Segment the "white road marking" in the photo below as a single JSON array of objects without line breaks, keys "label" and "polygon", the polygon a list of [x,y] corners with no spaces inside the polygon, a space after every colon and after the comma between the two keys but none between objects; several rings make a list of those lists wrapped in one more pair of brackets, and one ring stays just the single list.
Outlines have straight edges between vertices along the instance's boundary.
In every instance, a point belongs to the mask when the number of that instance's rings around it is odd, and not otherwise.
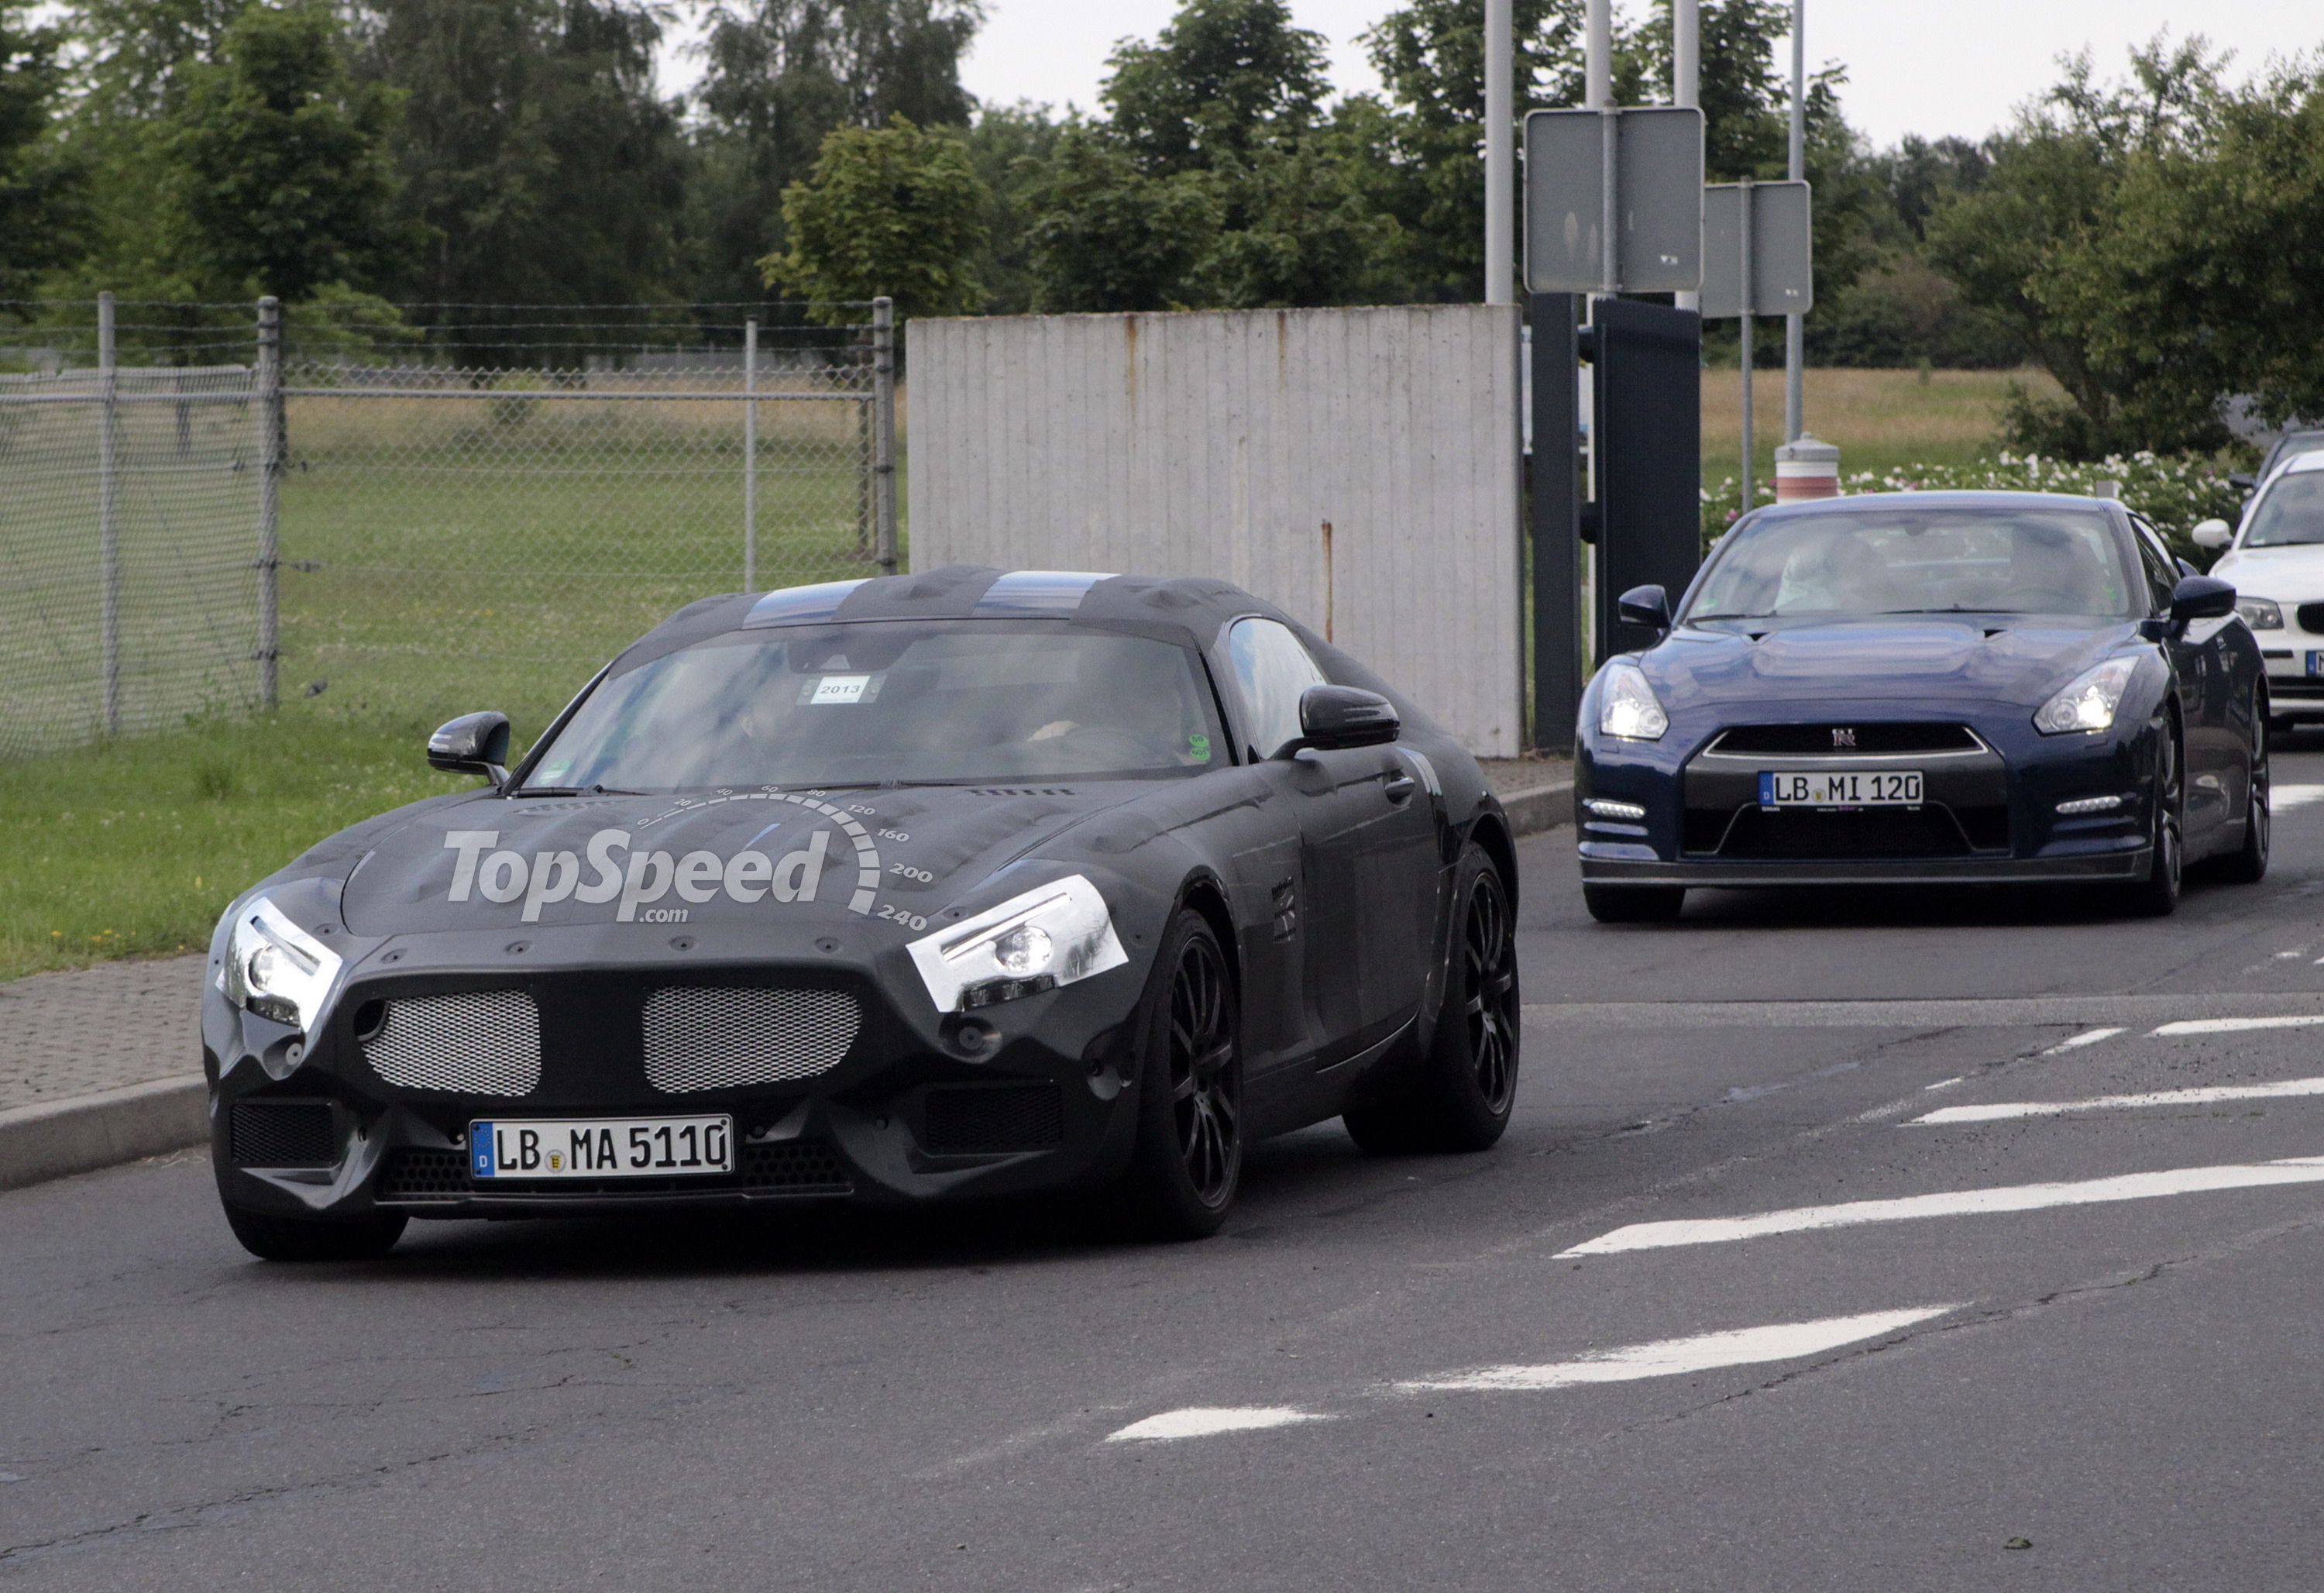
[{"label": "white road marking", "polygon": [[2324,784],[2302,783],[2299,784],[2272,785],[2269,793],[2271,811],[2279,812],[2324,801]]},{"label": "white road marking", "polygon": [[1462,1374],[1399,1383],[1397,1388],[1415,1392],[1464,1391],[1537,1391],[1687,1374],[1803,1357],[1889,1334],[1959,1309],[1954,1304],[1744,1329],[1653,1342],[1595,1353],[1572,1362],[1490,1366]]},{"label": "white road marking", "polygon": [[1738,1218],[1666,1220],[1629,1225],[1557,1254],[1559,1259],[1721,1242],[1880,1222],[2022,1211],[2055,1207],[2115,1202],[2208,1191],[2276,1185],[2324,1182],[2324,1157],[2287,1159],[2257,1164],[2228,1164],[2124,1175],[2086,1181],[2000,1187],[1778,1210]]},{"label": "white road marking", "polygon": [[2104,1041],[2126,1032],[2122,1026],[2091,1029],[2072,1036],[2049,1048],[2039,1054],[2045,1056],[2055,1055]]},{"label": "white road marking", "polygon": [[2324,1025],[2324,1014],[2246,1017],[2227,1017],[2176,1021],[2163,1024],[2152,1032],[2156,1036],[2167,1037]]},{"label": "white road marking", "polygon": [[2324,1078],[2310,1078],[2246,1086],[2200,1087],[2164,1091],[2116,1095],[2060,1102],[2020,1102],[1954,1107],[1933,1111],[1905,1125],[1909,1126],[1995,1121],[2125,1108],[2205,1105],[2224,1102],[2324,1096]]},{"label": "white road marking", "polygon": [[1947,1089],[1961,1084],[1964,1080],[1963,1076],[1956,1076],[1923,1087],[1924,1091],[1936,1091]]},{"label": "white road marking", "polygon": [[1290,1407],[1191,1407],[1156,1414],[1111,1433],[1107,1441],[1172,1440],[1231,1432],[1261,1431],[1331,1419],[1322,1414]]}]

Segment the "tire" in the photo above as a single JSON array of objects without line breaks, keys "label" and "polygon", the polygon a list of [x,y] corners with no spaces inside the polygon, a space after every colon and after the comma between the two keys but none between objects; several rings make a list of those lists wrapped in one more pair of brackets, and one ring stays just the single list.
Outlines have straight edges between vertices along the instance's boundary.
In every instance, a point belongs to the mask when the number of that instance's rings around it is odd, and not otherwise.
[{"label": "tire", "polygon": [[401,1212],[340,1220],[288,1217],[262,1213],[226,1204],[224,1212],[235,1237],[251,1255],[265,1262],[299,1263],[369,1260],[384,1256],[397,1242],[406,1227],[407,1218]]},{"label": "tire", "polygon": [[2268,866],[2272,836],[2272,807],[2270,792],[2271,720],[2264,715],[2264,705],[2255,705],[2245,833],[2239,849],[2219,860],[2216,867],[2217,878],[2230,884],[2255,884],[2264,877]]},{"label": "tire", "polygon": [[1239,1186],[1242,1157],[1242,1080],[1238,999],[1218,938],[1199,912],[1182,908],[1172,920],[1158,953],[1140,1070],[1136,1140],[1121,1191],[1133,1231],[1147,1237],[1176,1241],[1210,1236],[1222,1225]]},{"label": "tire", "polygon": [[1429,1051],[1422,1058],[1416,1086],[1398,1096],[1344,1113],[1343,1123],[1359,1147],[1371,1154],[1473,1153],[1488,1149],[1503,1136],[1513,1108],[1519,1063],[1521,1025],[1513,912],[1507,884],[1483,849],[1472,845],[1464,853],[1456,876],[1455,910],[1443,997]]},{"label": "tire", "polygon": [[1609,923],[1665,922],[1675,921],[1682,913],[1686,888],[1675,886],[1622,886],[1586,884],[1582,886],[1585,907],[1594,921]]},{"label": "tire", "polygon": [[2160,745],[2162,762],[2154,783],[2154,822],[2151,848],[2152,860],[2147,879],[2125,888],[2124,908],[2132,915],[2159,917],[2172,914],[2180,900],[2184,867],[2183,827],[2183,764],[2176,726],[2167,723]]}]

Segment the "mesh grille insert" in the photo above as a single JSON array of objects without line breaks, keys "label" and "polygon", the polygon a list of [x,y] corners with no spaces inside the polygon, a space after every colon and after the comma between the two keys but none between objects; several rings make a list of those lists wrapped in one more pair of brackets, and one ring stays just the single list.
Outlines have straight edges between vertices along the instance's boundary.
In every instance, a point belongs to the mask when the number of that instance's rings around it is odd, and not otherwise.
[{"label": "mesh grille insert", "polygon": [[1042,1150],[1062,1144],[1065,1136],[1062,1098],[1056,1085],[1043,1085],[931,1089],[926,1099],[923,1146],[930,1154],[986,1154]]},{"label": "mesh grille insert", "polygon": [[471,1192],[466,1154],[457,1149],[401,1148],[392,1153],[378,1183],[375,1198],[383,1201],[407,1201],[455,1199]]},{"label": "mesh grille insert", "polygon": [[338,1158],[331,1107],[326,1103],[244,1101],[234,1104],[230,1122],[232,1159],[241,1166],[281,1168],[331,1166]]},{"label": "mesh grille insert", "polygon": [[648,999],[642,1014],[644,1070],[649,1082],[666,1093],[685,1093],[805,1079],[830,1070],[844,1059],[861,1025],[861,1009],[853,995],[842,990],[807,987],[708,986],[663,988]]},{"label": "mesh grille insert", "polygon": [[383,1081],[397,1087],[517,1098],[532,1092],[540,1079],[541,1052],[539,1012],[530,996],[521,990],[503,989],[398,997],[385,1002],[385,1014],[377,1032],[360,1042],[366,1060]]}]

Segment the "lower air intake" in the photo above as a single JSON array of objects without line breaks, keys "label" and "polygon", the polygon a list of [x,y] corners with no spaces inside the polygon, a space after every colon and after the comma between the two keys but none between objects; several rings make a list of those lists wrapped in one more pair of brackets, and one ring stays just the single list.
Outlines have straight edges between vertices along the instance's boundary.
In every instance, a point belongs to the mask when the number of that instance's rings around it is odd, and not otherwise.
[{"label": "lower air intake", "polygon": [[375,1198],[381,1201],[400,1202],[455,1199],[471,1192],[466,1155],[461,1150],[418,1147],[397,1149],[391,1153],[378,1183]]},{"label": "lower air intake", "polygon": [[807,1079],[828,1071],[843,1060],[861,1027],[861,1008],[853,994],[831,988],[733,986],[663,988],[648,999],[642,1015],[644,1071],[653,1087],[667,1093],[687,1093]]},{"label": "lower air intake", "polygon": [[239,1166],[268,1168],[309,1168],[331,1166],[337,1162],[338,1153],[331,1107],[326,1103],[244,1101],[233,1105],[229,1125],[232,1161]]},{"label": "lower air intake", "polygon": [[538,1087],[542,1064],[539,1012],[530,996],[521,990],[500,989],[398,997],[385,1001],[377,1029],[358,1042],[367,1062],[383,1081],[401,1088],[505,1097],[522,1097]]},{"label": "lower air intake", "polygon": [[1056,1085],[984,1087],[933,1089],[927,1095],[922,1144],[930,1154],[992,1154],[1045,1150],[1062,1144],[1065,1137],[1062,1098]]}]

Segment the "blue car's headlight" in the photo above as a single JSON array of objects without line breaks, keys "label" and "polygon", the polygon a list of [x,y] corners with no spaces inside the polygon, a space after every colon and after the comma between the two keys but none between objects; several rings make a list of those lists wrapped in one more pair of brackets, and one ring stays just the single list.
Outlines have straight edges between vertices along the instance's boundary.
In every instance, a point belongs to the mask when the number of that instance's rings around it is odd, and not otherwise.
[{"label": "blue car's headlight", "polygon": [[2105,660],[2080,675],[2044,704],[2034,716],[2034,724],[2043,735],[2055,735],[2109,729],[2136,667],[2135,658],[2117,657]]},{"label": "blue car's headlight", "polygon": [[938,1012],[964,1011],[1048,990],[1091,976],[1127,962],[1102,894],[1086,877],[1076,875],[1019,894],[992,908],[910,942],[908,949]]},{"label": "blue car's headlight", "polygon": [[218,987],[236,1005],[275,1022],[311,1033],[320,1019],[343,959],[293,922],[264,896],[256,896],[238,907],[228,932],[225,965],[218,977]]},{"label": "blue car's headlight", "polygon": [[1599,726],[1600,734],[1627,739],[1658,740],[1668,729],[1668,718],[1642,670],[1634,663],[1619,660],[1608,664],[1600,683]]}]

